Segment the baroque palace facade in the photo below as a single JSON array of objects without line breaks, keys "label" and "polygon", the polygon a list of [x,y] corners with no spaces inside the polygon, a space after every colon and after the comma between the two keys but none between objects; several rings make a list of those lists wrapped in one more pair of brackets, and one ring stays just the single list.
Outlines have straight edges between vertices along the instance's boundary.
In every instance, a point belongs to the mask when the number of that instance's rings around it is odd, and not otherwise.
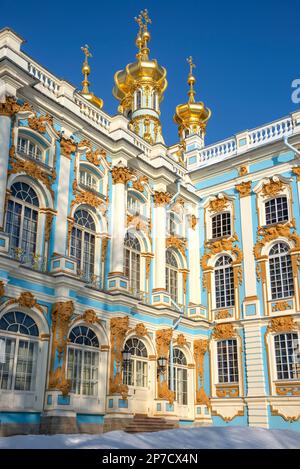
[{"label": "baroque palace facade", "polygon": [[244,425],[278,428],[300,429],[300,375],[299,358],[300,300],[299,277],[300,245],[300,151],[300,112],[209,146],[204,145],[204,136],[211,111],[195,98],[194,64],[189,57],[188,92],[187,102],[176,107],[174,119],[179,128],[179,143],[169,147],[164,144],[160,120],[160,103],[167,85],[166,70],[150,57],[147,11],[143,11],[137,19],[138,27],[136,60],[115,74],[114,95],[119,102],[118,114],[110,117],[102,110],[103,102],[89,90],[90,56],[88,46],[82,48],[84,54],[82,91],[55,76],[22,51],[23,40],[9,28],[0,31],[0,426],[2,434],[46,432],[95,432],[124,427],[136,413],[164,417],[181,425]]}]

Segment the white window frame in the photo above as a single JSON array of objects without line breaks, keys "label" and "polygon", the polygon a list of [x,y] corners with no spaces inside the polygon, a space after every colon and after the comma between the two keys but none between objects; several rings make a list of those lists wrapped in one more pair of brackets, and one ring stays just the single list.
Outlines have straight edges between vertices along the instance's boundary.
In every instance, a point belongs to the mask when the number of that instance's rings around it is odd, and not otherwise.
[{"label": "white window frame", "polygon": [[[38,161],[44,162],[45,158],[45,152],[43,148],[36,142],[28,137],[23,135],[19,135],[18,137],[17,144],[17,152],[19,153],[27,156]],[[30,146],[34,146],[34,151],[30,150]],[[20,140],[24,140],[23,145],[21,144]]]}]

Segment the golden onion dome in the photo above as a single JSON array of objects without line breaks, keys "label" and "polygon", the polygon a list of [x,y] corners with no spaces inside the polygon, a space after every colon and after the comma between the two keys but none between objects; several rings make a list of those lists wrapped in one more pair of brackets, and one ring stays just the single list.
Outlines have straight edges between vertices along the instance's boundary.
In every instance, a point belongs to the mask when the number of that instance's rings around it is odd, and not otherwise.
[{"label": "golden onion dome", "polygon": [[138,52],[136,55],[137,60],[134,62],[129,64],[122,70],[115,73],[114,78],[115,85],[113,89],[113,94],[121,103],[121,107],[128,108],[131,106],[133,95],[136,89],[148,85],[157,91],[159,96],[160,102],[163,98],[163,93],[167,86],[166,73],[166,69],[158,64],[157,59],[149,59],[149,52],[148,43],[150,39],[150,34],[146,26],[151,22],[146,9],[140,13],[139,17],[134,19],[139,25],[139,29],[136,40],[136,45],[138,48]]},{"label": "golden onion dome", "polygon": [[209,108],[205,107],[204,102],[195,102],[195,94],[194,85],[196,80],[193,74],[193,69],[195,66],[192,61],[192,56],[187,59],[190,66],[190,70],[187,82],[190,88],[188,92],[189,99],[187,103],[177,105],[175,113],[174,118],[175,123],[179,125],[179,133],[183,129],[189,129],[196,134],[199,129],[205,131],[207,121],[208,121],[211,116],[211,112]]}]

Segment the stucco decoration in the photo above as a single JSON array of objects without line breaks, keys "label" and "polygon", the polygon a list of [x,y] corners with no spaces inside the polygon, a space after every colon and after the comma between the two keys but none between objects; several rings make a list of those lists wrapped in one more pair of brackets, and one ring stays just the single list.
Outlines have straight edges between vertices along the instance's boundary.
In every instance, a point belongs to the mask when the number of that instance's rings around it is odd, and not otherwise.
[{"label": "stucco decoration", "polygon": [[34,307],[37,309],[42,313],[43,313],[43,309],[37,302],[34,296],[31,292],[27,291],[21,293],[17,299],[11,299],[6,303],[8,304],[6,305],[17,304],[22,307],[32,308]]},{"label": "stucco decoration", "polygon": [[[173,332],[172,328],[168,328],[170,329],[165,329],[156,331],[156,344],[157,354],[158,358],[168,358],[169,354],[170,342],[172,338]],[[174,392],[169,389],[168,385],[167,374],[166,368],[163,372],[158,373],[157,388],[158,398],[168,400],[169,404],[173,404],[175,396]]]},{"label": "stucco decoration", "polygon": [[204,356],[207,351],[208,347],[208,339],[200,339],[195,341],[193,346],[194,350],[194,358],[196,366],[195,370],[196,376],[196,403],[200,405],[205,405],[210,408],[210,400],[205,392],[204,387]]},{"label": "stucco decoration", "polygon": [[221,324],[217,324],[214,328],[213,330],[212,337],[216,340],[224,340],[229,339],[233,337],[236,337],[237,333],[236,333],[235,329],[231,323],[225,323]]},{"label": "stucco decoration", "polygon": [[110,394],[121,394],[123,399],[127,399],[128,395],[128,386],[122,383],[122,365],[123,361],[122,354],[122,350],[125,338],[126,335],[129,329],[129,320],[128,316],[124,317],[116,317],[111,319],[110,324],[111,357],[109,389]]}]

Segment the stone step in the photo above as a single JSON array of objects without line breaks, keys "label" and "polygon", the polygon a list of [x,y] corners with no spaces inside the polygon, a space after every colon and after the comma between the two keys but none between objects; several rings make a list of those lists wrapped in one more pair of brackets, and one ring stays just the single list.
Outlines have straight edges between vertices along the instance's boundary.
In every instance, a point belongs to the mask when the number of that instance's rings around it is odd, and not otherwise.
[{"label": "stone step", "polygon": [[148,417],[147,415],[135,414],[131,421],[124,429],[125,432],[130,433],[149,432],[153,432],[173,429],[177,427],[177,423],[167,421],[163,418],[159,417]]}]

